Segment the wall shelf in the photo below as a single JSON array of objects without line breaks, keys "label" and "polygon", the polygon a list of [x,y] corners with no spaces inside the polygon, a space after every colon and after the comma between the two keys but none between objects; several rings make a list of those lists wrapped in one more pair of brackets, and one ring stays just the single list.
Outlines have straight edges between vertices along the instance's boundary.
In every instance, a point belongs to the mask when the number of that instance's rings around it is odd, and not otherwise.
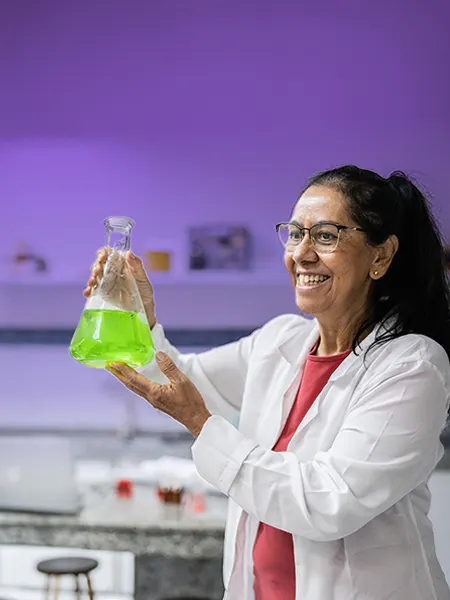
[{"label": "wall shelf", "polygon": [[[295,312],[294,294],[287,276],[260,271],[243,274],[224,274],[202,273],[177,277],[158,274],[152,277],[155,293],[158,320],[168,329],[251,329],[282,313]],[[0,328],[45,329],[70,329],[76,326],[84,304],[82,293],[85,281],[58,281],[48,278],[40,279],[0,279]]]},{"label": "wall shelf", "polygon": [[[267,282],[274,284],[289,284],[288,275],[283,270],[265,269],[260,269],[245,271],[196,271],[177,274],[173,273],[154,272],[149,275],[151,280],[155,285],[204,284],[243,285],[252,285]],[[30,276],[0,276],[0,286],[10,286],[14,287],[29,286],[45,287],[50,286],[76,286],[81,290],[85,285],[86,281],[80,278],[71,277],[67,278],[59,277],[49,274]]]}]

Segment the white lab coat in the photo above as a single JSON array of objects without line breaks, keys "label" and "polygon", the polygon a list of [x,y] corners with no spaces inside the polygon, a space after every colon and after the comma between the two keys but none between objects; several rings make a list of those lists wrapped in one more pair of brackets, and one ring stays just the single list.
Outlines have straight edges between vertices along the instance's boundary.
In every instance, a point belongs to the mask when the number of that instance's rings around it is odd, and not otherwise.
[{"label": "white lab coat", "polygon": [[[260,521],[293,534],[296,577],[296,600],[449,600],[450,592],[435,554],[432,526],[427,516],[430,500],[427,482],[443,452],[439,438],[449,404],[450,366],[444,349],[426,336],[407,335],[378,347],[366,356],[350,354],[337,369],[301,423],[286,452],[270,451],[280,434],[295,397],[305,359],[318,337],[318,325],[297,315],[283,315],[239,341],[199,354],[181,354],[167,342],[160,324],[152,330],[156,347],[168,353],[199,389],[213,414],[192,447],[193,458],[200,475],[230,498],[224,552],[224,577],[227,600],[253,600],[252,550]],[[167,382],[151,365],[143,370],[146,375]],[[363,350],[374,340],[374,332],[363,342]]]}]

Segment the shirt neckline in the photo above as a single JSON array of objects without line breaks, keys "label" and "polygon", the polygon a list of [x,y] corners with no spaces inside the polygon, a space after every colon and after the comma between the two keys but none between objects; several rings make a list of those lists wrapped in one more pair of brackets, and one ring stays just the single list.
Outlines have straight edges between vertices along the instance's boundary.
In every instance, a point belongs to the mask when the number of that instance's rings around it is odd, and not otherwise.
[{"label": "shirt neckline", "polygon": [[338,353],[333,355],[325,356],[317,356],[315,353],[320,341],[320,337],[314,345],[308,354],[307,359],[314,362],[333,362],[345,359],[352,351],[352,349]]}]

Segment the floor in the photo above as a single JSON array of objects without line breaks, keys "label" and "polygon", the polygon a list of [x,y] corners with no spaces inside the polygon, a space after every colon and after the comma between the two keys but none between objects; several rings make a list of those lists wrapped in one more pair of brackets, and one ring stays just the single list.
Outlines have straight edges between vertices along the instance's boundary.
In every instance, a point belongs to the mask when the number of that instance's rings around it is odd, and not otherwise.
[{"label": "floor", "polygon": [[[44,600],[44,591],[33,590],[29,590],[22,588],[4,588],[0,587],[0,598],[7,600]],[[114,595],[97,593],[95,596],[96,600],[133,600],[132,596],[124,595]],[[58,600],[75,600],[75,593],[65,591],[61,591],[58,597]],[[83,599],[87,599],[87,595],[83,595]]]}]

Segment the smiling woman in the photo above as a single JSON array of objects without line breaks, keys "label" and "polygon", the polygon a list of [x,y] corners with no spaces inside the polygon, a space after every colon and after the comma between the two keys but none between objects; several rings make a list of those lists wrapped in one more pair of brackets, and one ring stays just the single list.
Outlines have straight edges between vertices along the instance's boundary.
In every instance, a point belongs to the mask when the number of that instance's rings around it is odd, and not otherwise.
[{"label": "smiling woman", "polygon": [[[440,235],[426,199],[417,187],[401,172],[395,172],[386,179],[370,171],[348,166],[314,175],[300,196],[293,210],[292,221],[301,227],[313,223],[320,227],[310,239],[313,250],[303,240],[304,234],[294,235],[294,245],[290,238],[285,245],[285,263],[296,287],[298,305],[300,309],[319,318],[319,313],[325,310],[327,315],[319,321],[326,329],[329,320],[333,331],[342,329],[339,324],[341,318],[353,331],[352,348],[381,321],[391,318],[390,326],[376,341],[390,339],[409,333],[421,333],[437,340],[450,355],[450,298],[445,273],[445,253]],[[323,290],[320,303],[313,306],[314,296],[306,294],[303,276],[310,275],[314,269],[328,277],[328,290]],[[331,221],[335,226],[335,232],[329,230],[323,221]]]},{"label": "smiling woman", "polygon": [[[350,346],[355,332],[368,312],[371,291],[375,281],[386,273],[397,251],[399,242],[396,235],[388,235],[382,243],[375,246],[368,244],[364,229],[353,223],[348,206],[348,201],[341,191],[328,185],[321,185],[321,178],[317,177],[300,197],[293,211],[291,223],[286,225],[281,224],[278,229],[282,241],[287,226],[288,235],[285,241],[285,265],[291,276],[296,292],[296,303],[300,310],[319,319],[321,326],[321,340],[318,352],[326,355],[343,351]],[[309,230],[309,237],[304,233]]]},{"label": "smiling woman", "polygon": [[[153,291],[138,257],[129,256],[158,352],[157,361],[137,372],[125,364],[108,365],[112,374],[153,406],[185,425],[196,439],[191,452],[200,475],[231,499],[224,555],[226,600],[345,600],[363,598],[370,600],[449,600],[450,592],[435,554],[432,526],[428,518],[430,499],[427,482],[443,452],[439,437],[446,418],[450,397],[450,309],[442,241],[424,196],[406,176],[397,172],[387,178],[350,165],[315,175],[299,196],[289,221],[276,226],[285,249],[284,262],[293,284],[298,309],[315,317],[311,322],[299,315],[281,315],[243,339],[200,354],[182,354],[167,341],[161,324],[156,321]],[[100,254],[85,292],[88,296],[102,274],[104,255]],[[239,416],[238,427],[229,422],[237,409]]]},{"label": "smiling woman", "polygon": [[[363,229],[350,222],[347,199],[337,190],[317,184],[311,186],[301,195],[294,209],[285,244],[285,265],[292,278],[296,293],[296,302],[299,309],[320,319],[322,332],[319,353],[331,354],[345,350],[349,345],[354,327],[367,311],[372,279],[380,275],[382,266],[379,258],[382,253],[384,269],[388,268],[398,246],[397,237],[390,238],[376,250],[367,244]],[[279,233],[287,227],[280,226]],[[309,230],[309,237],[304,233]]]}]

